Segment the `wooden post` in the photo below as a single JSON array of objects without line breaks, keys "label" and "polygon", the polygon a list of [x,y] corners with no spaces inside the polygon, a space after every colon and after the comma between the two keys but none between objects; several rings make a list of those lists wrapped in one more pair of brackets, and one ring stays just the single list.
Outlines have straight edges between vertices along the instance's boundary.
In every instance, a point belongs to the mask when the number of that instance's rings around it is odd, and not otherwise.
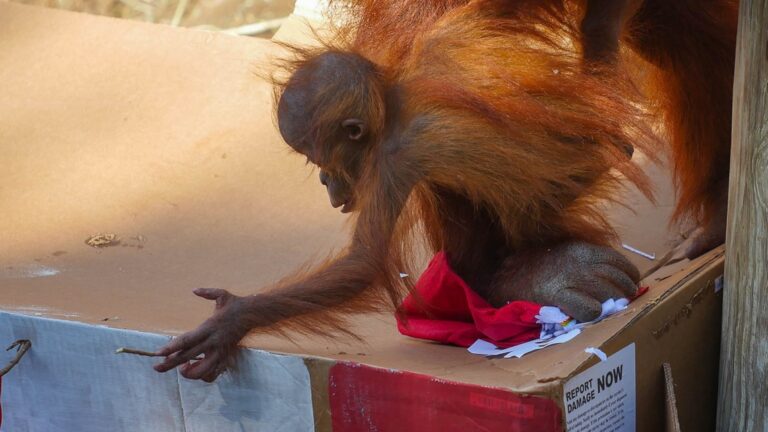
[{"label": "wooden post", "polygon": [[734,88],[733,123],[726,250],[726,261],[717,425],[720,432],[768,431],[768,0],[742,0],[740,5]]}]

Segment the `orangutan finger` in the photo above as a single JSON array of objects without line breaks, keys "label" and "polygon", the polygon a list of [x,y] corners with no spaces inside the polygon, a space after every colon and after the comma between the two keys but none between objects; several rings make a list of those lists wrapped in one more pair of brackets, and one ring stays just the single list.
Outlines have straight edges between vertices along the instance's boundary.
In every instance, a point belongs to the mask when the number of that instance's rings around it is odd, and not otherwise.
[{"label": "orangutan finger", "polygon": [[161,356],[168,356],[175,352],[183,350],[195,345],[202,341],[207,336],[207,332],[201,329],[197,329],[179,336],[175,337],[166,345],[158,350],[157,354]]},{"label": "orangutan finger", "polygon": [[208,300],[216,300],[221,297],[228,293],[226,290],[217,288],[198,288],[194,290],[193,289],[193,293],[198,296]]},{"label": "orangutan finger", "polygon": [[595,271],[589,278],[585,278],[573,289],[576,289],[601,303],[609,299],[617,299],[625,297],[622,291],[617,288],[611,279],[604,277],[602,273]]},{"label": "orangutan finger", "polygon": [[169,371],[178,366],[183,362],[177,362],[174,358],[168,357],[160,363],[154,365],[153,368],[158,372],[163,373]]},{"label": "orangutan finger", "polygon": [[213,373],[217,372],[219,368],[219,360],[221,356],[217,350],[208,354],[201,360],[184,366],[180,372],[182,376],[188,379],[200,379],[204,377],[207,377]]},{"label": "orangutan finger", "polygon": [[211,383],[217,379],[220,375],[226,371],[226,367],[220,365],[205,376],[201,378],[204,382]]},{"label": "orangutan finger", "polygon": [[[617,292],[614,296],[609,298],[615,299],[622,298],[632,298],[637,294],[638,288],[637,282],[633,280],[630,276],[617,268],[607,265],[602,265],[595,268],[595,273],[604,280],[613,285]],[[608,298],[598,298],[598,300],[603,301],[607,300]]]},{"label": "orangutan finger", "polygon": [[184,362],[197,359],[199,355],[208,350],[211,345],[209,341],[204,341],[204,342],[193,347],[187,349],[183,351],[178,352],[172,355],[172,357],[176,357]]},{"label": "orangutan finger", "polygon": [[215,381],[221,373],[217,370],[214,371],[201,378],[201,380],[207,383],[211,383]]},{"label": "orangutan finger", "polygon": [[690,246],[685,250],[685,257],[692,260],[715,248],[724,242],[724,234],[718,233],[712,233],[700,232],[691,242]]},{"label": "orangutan finger", "polygon": [[599,317],[602,311],[602,306],[600,302],[588,295],[574,288],[566,288],[559,291],[555,296],[555,305],[568,315],[582,322],[591,321]]},{"label": "orangutan finger", "polygon": [[159,372],[165,372],[189,361],[194,359],[208,348],[208,344],[199,344],[185,350],[175,352],[165,358],[164,361],[154,366],[154,369]]},{"label": "orangutan finger", "polygon": [[636,266],[629,261],[625,256],[613,249],[608,247],[597,247],[594,252],[595,256],[595,262],[609,265],[615,267],[626,274],[631,279],[636,282],[640,280],[640,273]]}]

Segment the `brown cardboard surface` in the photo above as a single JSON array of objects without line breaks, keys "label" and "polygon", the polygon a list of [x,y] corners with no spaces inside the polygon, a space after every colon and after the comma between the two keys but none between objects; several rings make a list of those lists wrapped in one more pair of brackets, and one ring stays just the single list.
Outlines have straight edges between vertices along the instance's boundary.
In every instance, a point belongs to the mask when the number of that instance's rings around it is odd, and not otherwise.
[{"label": "brown cardboard surface", "polygon": [[[290,272],[308,259],[323,256],[346,242],[345,217],[330,207],[314,172],[281,142],[273,122],[270,86],[254,75],[279,50],[270,42],[0,3],[0,144],[4,169],[0,177],[0,308],[132,329],[172,334],[193,328],[209,315],[212,305],[191,295],[191,289],[203,286],[223,287],[241,294],[250,293]],[[680,263],[665,280],[651,279],[652,289],[623,313],[590,328],[571,343],[542,350],[518,360],[491,360],[471,355],[463,349],[409,339],[398,335],[390,314],[355,317],[351,324],[367,343],[301,337],[292,342],[269,336],[253,336],[247,345],[279,352],[355,361],[485,385],[513,388],[521,392],[552,393],[558,379],[567,377],[591,360],[582,348],[610,343],[615,334],[687,277],[689,271],[711,262],[711,255],[691,263]],[[667,232],[667,218],[673,203],[668,180],[661,168],[649,167],[659,190],[659,208],[651,205],[631,191],[627,194],[637,213],[619,207],[611,212],[626,243],[662,257],[675,235]],[[85,245],[86,238],[97,233],[115,233],[121,240],[121,245],[98,249]],[[652,266],[651,260],[628,254],[643,269]],[[290,39],[301,25],[283,30],[282,37]],[[52,269],[60,273],[44,277],[30,277]]]},{"label": "brown cardboard surface", "polygon": [[716,291],[716,280],[723,275],[724,249],[720,247],[700,259],[710,261],[697,272],[681,271],[672,277],[682,276],[680,289],[665,293],[657,306],[649,309],[648,313],[620,334],[615,336],[604,345],[608,351],[635,342],[642,355],[638,355],[637,376],[637,388],[638,412],[654,413],[658,415],[638,416],[638,430],[662,430],[665,420],[661,413],[665,412],[664,401],[662,363],[669,363],[675,372],[676,400],[681,430],[705,431],[714,429],[717,397],[717,381],[719,362],[719,346],[722,300],[722,293]]},{"label": "brown cardboard surface", "polygon": [[[584,330],[582,334],[567,344],[552,346],[519,359],[488,359],[472,355],[462,349],[405,338],[396,334],[393,321],[386,317],[365,317],[364,334],[365,344],[340,341],[313,340],[299,339],[296,345],[290,345],[281,340],[266,336],[253,337],[250,344],[272,351],[301,355],[311,355],[359,362],[386,368],[404,369],[442,378],[496,387],[508,387],[520,392],[536,394],[551,394],[557,391],[561,380],[594,363],[593,357],[582,350],[587,347],[610,347],[604,351],[610,354],[637,339],[649,339],[648,344],[658,347],[657,338],[651,333],[665,327],[656,314],[669,314],[678,311],[676,302],[654,313],[657,303],[684,286],[687,294],[692,290],[688,284],[693,276],[705,271],[722,274],[722,251],[713,251],[687,266],[681,266],[662,281],[657,282],[643,297],[632,303],[628,310]],[[673,335],[662,339],[665,343],[662,350],[643,354],[652,356],[665,356],[667,347],[673,347],[676,339]],[[709,312],[701,312],[697,316],[706,321]],[[702,345],[710,347],[717,344],[700,341]],[[698,330],[695,326],[686,330],[694,334]],[[675,352],[675,356],[685,355],[685,352]],[[717,310],[710,310],[711,314],[717,315]]]},{"label": "brown cardboard surface", "polygon": [[238,0],[190,0],[180,7],[184,10],[179,11],[179,2],[172,1],[142,2],[135,3],[116,0],[82,0],[62,1],[40,0],[11,0],[17,3],[41,6],[140,21],[168,24],[178,20],[177,25],[185,27],[194,27],[201,26],[225,29],[244,25],[260,21],[286,17],[294,7],[295,0],[254,0],[246,2]]},{"label": "brown cardboard surface", "polygon": [[[641,314],[635,316],[622,331],[609,336],[601,348],[609,355],[631,343],[636,344],[637,420],[637,430],[657,431],[665,427],[665,387],[662,364],[668,362],[675,372],[678,414],[682,430],[713,431],[715,410],[719,351],[720,315],[722,295],[715,290],[716,279],[723,274],[723,259],[724,251],[721,247],[701,257],[689,265],[679,265],[669,270],[670,275],[663,275],[657,286],[675,286],[668,290],[651,289],[661,294],[648,299],[647,309]],[[583,369],[594,363],[593,358],[578,368]]]},{"label": "brown cardboard surface", "polygon": [[277,31],[272,38],[273,41],[284,43],[297,44],[313,43],[312,42],[316,35],[322,35],[324,26],[322,22],[306,17],[298,15],[294,13],[289,18]]},{"label": "brown cardboard surface", "polygon": [[332,431],[332,423],[331,410],[329,404],[329,393],[328,388],[330,369],[334,363],[325,359],[311,358],[305,358],[304,362],[308,370],[311,381],[313,406],[314,426],[316,431]]},{"label": "brown cardboard surface", "polygon": [[[344,217],[330,207],[313,171],[278,139],[270,108],[271,89],[253,73],[276,51],[270,42],[7,4],[2,3],[0,20],[0,145],[4,150],[0,207],[6,215],[0,223],[2,306],[19,308],[41,306],[50,313],[77,313],[82,320],[95,322],[108,317],[120,316],[117,325],[148,330],[184,330],[194,325],[209,312],[210,305],[193,298],[189,290],[199,286],[221,286],[243,293],[276,280],[307,259],[344,244]],[[117,233],[123,245],[95,250],[83,242],[95,233]],[[62,272],[48,279],[23,277],[42,265]]]}]

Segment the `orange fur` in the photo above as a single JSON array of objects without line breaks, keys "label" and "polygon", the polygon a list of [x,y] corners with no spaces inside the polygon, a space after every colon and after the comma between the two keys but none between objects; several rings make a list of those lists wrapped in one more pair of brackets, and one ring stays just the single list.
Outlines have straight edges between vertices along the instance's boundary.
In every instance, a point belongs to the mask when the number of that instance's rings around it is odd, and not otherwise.
[{"label": "orange fur", "polygon": [[[397,307],[411,280],[399,277],[412,259],[414,234],[424,234],[431,249],[445,251],[454,271],[489,302],[499,306],[514,298],[551,302],[586,321],[600,313],[600,302],[619,293],[632,295],[639,273],[616,252],[605,246],[614,236],[597,204],[615,198],[618,181],[627,179],[651,196],[646,178],[628,156],[631,146],[654,158],[660,150],[647,109],[637,90],[647,88],[665,110],[680,196],[677,218],[687,214],[704,223],[704,234],[687,253],[695,255],[722,239],[724,184],[726,179],[736,2],[730,0],[354,0],[348,17],[321,49],[291,47],[294,57],[282,63],[289,77],[276,83],[278,125],[286,143],[318,165],[334,205],[358,210],[352,242],[342,254],[254,296],[239,297],[217,289],[196,290],[196,295],[216,301],[216,313],[198,328],[175,339],[159,351],[167,358],[154,368],[165,372],[204,353],[205,359],[182,367],[182,376],[212,381],[232,359],[236,343],[251,329],[282,332],[288,330],[325,335],[341,332],[354,335],[345,322],[347,314]],[[628,46],[655,65],[658,77],[649,81],[647,72],[628,74],[627,52],[619,46],[622,24],[628,22],[623,32]]]},{"label": "orange fur", "polygon": [[[517,252],[576,238],[607,245],[614,235],[596,205],[613,196],[620,179],[625,177],[651,196],[644,174],[625,154],[628,144],[650,156],[658,152],[658,144],[635,88],[620,69],[606,70],[598,75],[584,71],[579,53],[578,25],[567,14],[557,13],[559,2],[539,2],[536,7],[488,7],[492,2],[426,2],[415,9],[406,0],[386,3],[370,0],[351,10],[358,14],[319,50],[294,48],[295,58],[285,63],[291,78],[277,84],[276,98],[279,102],[289,88],[293,91],[312,85],[304,103],[312,114],[301,120],[307,127],[300,149],[325,170],[345,170],[351,148],[336,143],[333,127],[346,115],[361,115],[373,124],[370,142],[362,153],[362,170],[353,176],[359,213],[351,247],[340,257],[264,296],[266,322],[315,332],[345,329],[340,312],[371,310],[388,303],[396,307],[409,283],[398,276],[410,263],[409,236],[422,226],[433,250],[446,250],[456,271],[481,293],[505,258]],[[349,86],[347,79],[318,81],[316,76],[330,52],[340,64],[363,64],[369,78],[366,85]],[[369,59],[375,66],[371,71],[364,65]]]},{"label": "orange fur", "polygon": [[[638,85],[649,91],[649,98],[662,108],[661,114],[667,131],[678,195],[674,218],[678,221],[688,217],[698,224],[706,224],[724,207],[729,163],[731,102],[737,21],[738,0],[629,0],[633,13],[624,30],[626,45],[657,67],[646,71]],[[508,20],[506,30],[531,37],[537,36],[527,31],[533,24],[553,29],[574,26],[575,19],[583,16],[585,0],[433,0],[421,2],[416,7],[412,0],[355,0],[352,9],[352,25],[340,29],[335,35],[352,41],[355,50],[385,68],[396,64],[410,53],[414,38],[436,23],[446,12],[471,3],[504,16]],[[577,46],[581,40],[577,36],[573,41]]]},{"label": "orange fur", "polygon": [[661,103],[672,152],[675,178],[679,193],[675,217],[679,219],[689,216],[698,224],[706,224],[726,205],[725,196],[728,178],[732,95],[738,4],[737,0],[645,0],[643,5],[630,22],[627,34],[628,44],[638,53],[657,67],[651,81],[652,97]]}]

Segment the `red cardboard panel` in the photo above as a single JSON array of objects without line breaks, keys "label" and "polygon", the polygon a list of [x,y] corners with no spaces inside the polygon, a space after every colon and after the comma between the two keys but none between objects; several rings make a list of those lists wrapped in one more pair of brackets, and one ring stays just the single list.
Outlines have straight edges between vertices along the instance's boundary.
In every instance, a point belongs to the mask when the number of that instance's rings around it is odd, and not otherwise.
[{"label": "red cardboard panel", "polygon": [[542,432],[562,430],[560,410],[554,401],[541,397],[521,395],[499,389],[451,382],[424,375],[387,369],[374,368],[352,363],[337,363],[331,369],[329,377],[330,405],[334,432],[354,432],[367,431],[390,432],[413,432],[524,431],[537,431]]}]

